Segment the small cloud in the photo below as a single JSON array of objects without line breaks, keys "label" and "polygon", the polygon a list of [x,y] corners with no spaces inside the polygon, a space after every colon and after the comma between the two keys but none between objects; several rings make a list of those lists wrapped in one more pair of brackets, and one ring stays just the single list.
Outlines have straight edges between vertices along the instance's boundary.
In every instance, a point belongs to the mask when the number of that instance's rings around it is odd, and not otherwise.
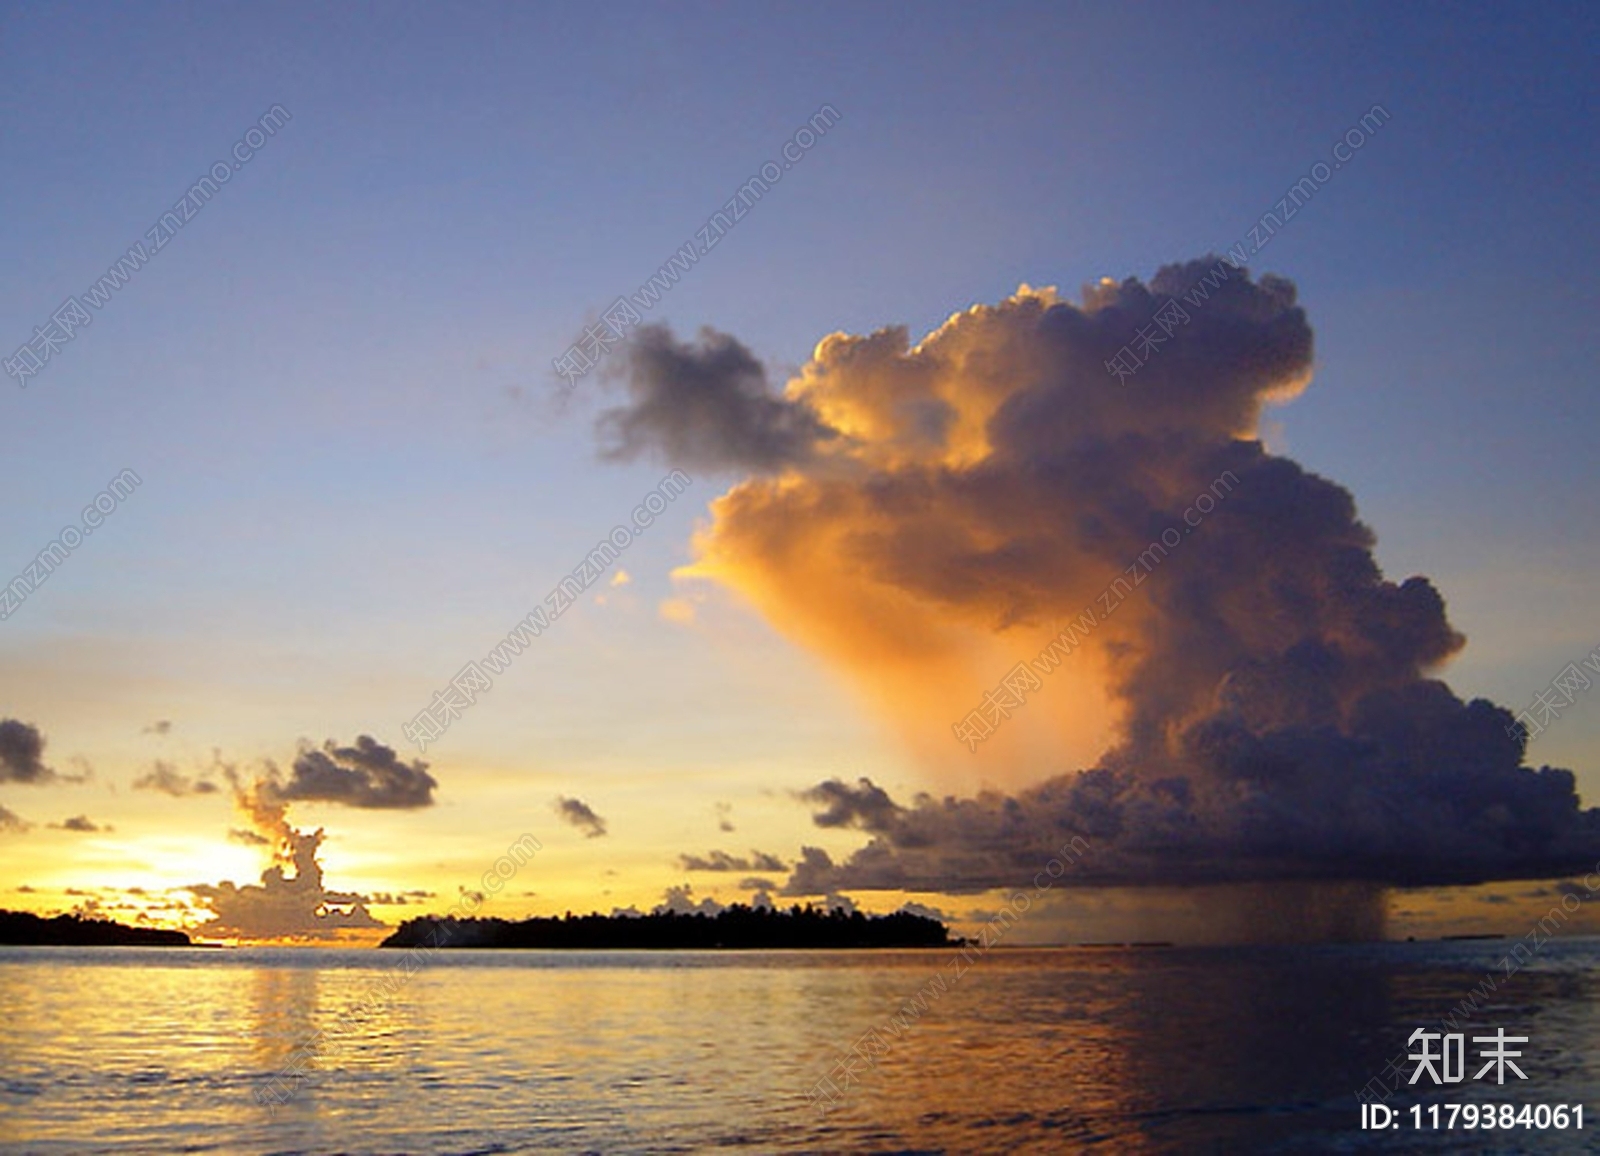
[{"label": "small cloud", "polygon": [[901,809],[884,790],[865,778],[860,778],[855,788],[837,779],[827,781],[797,794],[800,799],[822,806],[824,810],[813,815],[814,824],[823,827],[840,827],[853,826],[877,834],[888,828]]},{"label": "small cloud", "polygon": [[227,840],[249,846],[263,846],[271,844],[271,840],[252,830],[237,828],[229,828],[227,835]]},{"label": "small cloud", "polygon": [[784,871],[788,869],[787,864],[774,855],[753,849],[750,857],[734,856],[719,850],[713,850],[703,857],[685,854],[679,856],[679,864],[682,870],[689,871],[729,872],[734,871]]},{"label": "small cloud", "polygon": [[570,825],[585,832],[587,838],[597,838],[607,834],[607,822],[585,803],[578,799],[561,796],[554,801],[553,806],[559,817]]},{"label": "small cloud", "polygon": [[830,892],[825,897],[824,906],[826,910],[842,909],[847,916],[856,913],[857,907],[854,901],[848,896],[841,893]]},{"label": "small cloud", "polygon": [[658,614],[663,620],[681,625],[690,625],[694,623],[696,618],[696,608],[689,599],[673,597],[661,601],[658,606]]},{"label": "small cloud", "polygon": [[0,805],[0,833],[21,833],[30,829],[32,825],[21,819],[16,813]]},{"label": "small cloud", "polygon": [[0,783],[5,781],[36,784],[51,781],[56,777],[55,772],[43,763],[42,758],[45,740],[40,731],[33,725],[14,719],[0,720]]},{"label": "small cloud", "polygon": [[688,884],[669,886],[664,893],[663,902],[654,909],[654,914],[665,914],[669,912],[682,915],[699,914],[714,916],[725,910],[724,906],[711,897],[707,897],[696,903],[692,899],[692,887]]},{"label": "small cloud", "polygon": [[781,892],[788,896],[804,896],[824,894],[833,889],[830,884],[837,868],[827,850],[815,847],[802,846],[800,859]]},{"label": "small cloud", "polygon": [[360,735],[351,747],[342,747],[330,738],[321,749],[303,749],[293,764],[291,776],[285,782],[275,774],[265,781],[264,791],[274,802],[309,801],[337,803],[361,809],[415,809],[433,805],[437,781],[428,772],[428,764],[421,761],[404,762],[394,750],[366,735]]},{"label": "small cloud", "polygon": [[134,790],[156,791],[174,797],[216,793],[219,788],[215,783],[204,779],[192,779],[178,771],[175,765],[163,760],[155,760],[150,771],[133,779],[132,786]]},{"label": "small cloud", "polygon": [[156,721],[142,729],[141,734],[152,734],[158,736],[165,736],[170,733],[173,725],[171,721],[163,719]]},{"label": "small cloud", "polygon": [[621,587],[627,585],[632,581],[631,576],[626,570],[619,568],[615,573],[610,580],[609,585],[613,587]]},{"label": "small cloud", "polygon": [[36,889],[28,885],[24,884],[13,889],[17,892],[27,894],[31,894],[36,893]]},{"label": "small cloud", "polygon": [[735,829],[731,819],[732,807],[730,803],[722,802],[717,802],[714,807],[718,817],[719,830],[725,833],[732,833]]},{"label": "small cloud", "polygon": [[[80,755],[74,755],[67,760],[74,768],[73,772],[59,775],[60,781],[72,784],[82,784],[92,781],[95,776],[93,766],[87,759]],[[113,793],[116,787],[112,786]]]},{"label": "small cloud", "polygon": [[746,877],[739,882],[738,886],[740,890],[761,891],[769,891],[774,890],[778,887],[773,881],[759,877]]},{"label": "small cloud", "polygon": [[85,815],[78,815],[69,818],[58,824],[50,824],[50,828],[79,833],[92,833],[113,830],[108,826],[103,827],[96,824]]},{"label": "small cloud", "polygon": [[900,912],[949,923],[953,918],[938,908],[907,900],[898,910]]}]

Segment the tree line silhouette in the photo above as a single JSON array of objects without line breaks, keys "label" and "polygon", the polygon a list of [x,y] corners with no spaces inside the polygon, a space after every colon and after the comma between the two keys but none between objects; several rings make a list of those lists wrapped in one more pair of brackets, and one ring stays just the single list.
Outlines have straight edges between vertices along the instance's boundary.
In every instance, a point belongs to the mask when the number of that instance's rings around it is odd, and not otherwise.
[{"label": "tree line silhouette", "polygon": [[716,914],[660,912],[644,915],[598,913],[524,919],[423,917],[407,920],[379,946],[400,948],[421,947],[557,949],[833,949],[937,947],[950,944],[948,929],[938,920],[906,912],[870,916],[836,907],[830,911],[797,904],[787,910],[734,904]]},{"label": "tree line silhouette", "polygon": [[134,927],[105,919],[85,918],[76,914],[62,914],[48,919],[28,912],[0,911],[0,944],[36,946],[190,946],[190,937],[181,931]]}]

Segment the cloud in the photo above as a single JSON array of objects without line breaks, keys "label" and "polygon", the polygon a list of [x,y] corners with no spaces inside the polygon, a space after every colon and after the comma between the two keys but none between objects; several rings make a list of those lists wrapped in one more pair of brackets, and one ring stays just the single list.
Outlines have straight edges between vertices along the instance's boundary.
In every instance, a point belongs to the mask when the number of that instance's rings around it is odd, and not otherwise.
[{"label": "cloud", "polygon": [[833,891],[833,880],[839,869],[825,849],[807,846],[802,846],[800,859],[795,865],[788,880],[782,889],[782,894],[789,896],[805,896],[823,894]]},{"label": "cloud", "polygon": [[303,749],[292,764],[292,772],[287,781],[276,775],[268,776],[264,789],[280,802],[307,801],[336,803],[362,809],[413,809],[432,806],[437,783],[424,761],[403,762],[391,748],[366,735],[360,735],[352,747],[342,747],[330,738],[321,749]]},{"label": "cloud", "polygon": [[800,799],[823,805],[825,809],[813,816],[815,824],[822,827],[857,826],[864,830],[875,831],[885,830],[901,811],[884,790],[874,785],[867,778],[861,778],[853,788],[837,780],[830,780],[800,793]]},{"label": "cloud", "polygon": [[[833,663],[903,735],[930,773],[994,790],[896,801],[870,780],[821,782],[805,794],[823,827],[861,830],[868,842],[840,863],[809,847],[784,886],[789,895],[890,888],[957,894],[1028,881],[1073,838],[1093,845],[1066,873],[1070,885],[1326,880],[1412,887],[1572,874],[1600,859],[1600,811],[1581,808],[1570,771],[1524,765],[1525,745],[1503,707],[1458,698],[1436,673],[1465,644],[1427,578],[1387,579],[1349,491],[1264,448],[1258,434],[1265,406],[1291,400],[1311,382],[1313,334],[1293,284],[1202,260],[1087,288],[1079,304],[1025,286],[999,305],[971,307],[914,344],[904,328],[828,336],[780,392],[736,340],[707,332],[688,346],[655,329],[631,362],[633,406],[609,417],[614,452],[656,449],[678,465],[743,469],[746,476],[715,500],[684,575],[729,587],[790,639]],[[951,733],[1004,675],[1065,636],[1073,641],[1028,671],[1042,683],[977,755]],[[1105,367],[1170,300],[1181,299],[1208,273],[1214,283],[1132,380],[1118,381]]]},{"label": "cloud", "polygon": [[327,940],[386,926],[370,914],[367,896],[327,889],[317,855],[325,832],[297,830],[288,820],[287,809],[295,802],[327,802],[362,809],[412,809],[432,805],[436,782],[423,762],[402,762],[392,749],[363,734],[352,747],[342,747],[330,739],[319,749],[303,746],[287,777],[269,762],[263,772],[247,780],[237,767],[215,756],[215,767],[232,786],[235,806],[249,821],[249,828],[229,828],[229,841],[269,849],[275,862],[260,875],[260,884],[195,884],[187,888],[212,915],[195,930],[202,937],[250,940]]},{"label": "cloud", "polygon": [[193,779],[179,772],[174,764],[163,760],[156,760],[149,771],[135,778],[132,783],[132,789],[155,791],[175,797],[216,793],[219,789],[215,783],[205,779]]},{"label": "cloud", "polygon": [[158,736],[165,736],[170,733],[173,725],[171,721],[162,719],[154,722],[142,730],[141,734],[152,734]]},{"label": "cloud", "polygon": [[58,824],[49,824],[50,828],[66,831],[80,833],[92,833],[112,830],[109,826],[103,827],[96,824],[85,815],[77,815],[66,819]]},{"label": "cloud", "polygon": [[554,801],[553,807],[558,816],[570,825],[584,832],[587,838],[598,838],[607,834],[606,821],[587,805],[578,799],[561,796]]},{"label": "cloud", "polygon": [[0,782],[12,782],[34,784],[49,782],[56,778],[55,772],[43,763],[43,751],[47,741],[35,726],[13,719],[0,720]]},{"label": "cloud", "polygon": [[625,348],[621,378],[629,397],[628,404],[605,411],[597,423],[607,458],[630,460],[646,454],[664,457],[676,465],[704,470],[767,471],[811,458],[817,446],[835,435],[807,405],[773,395],[763,366],[744,345],[724,334],[704,329],[695,344],[678,342],[666,326],[648,325],[637,327]]},{"label": "cloud", "polygon": [[697,613],[694,602],[689,598],[674,597],[661,600],[658,606],[658,615],[662,620],[683,626],[691,625],[696,621]]},{"label": "cloud", "polygon": [[22,819],[15,813],[0,805],[0,834],[8,833],[19,834],[31,829],[31,825]]},{"label": "cloud", "polygon": [[325,835],[320,829],[314,832],[289,831],[283,857],[296,873],[287,875],[284,865],[274,865],[262,873],[259,884],[236,885],[229,880],[218,884],[194,884],[187,888],[210,913],[211,917],[193,930],[203,938],[254,940],[325,940],[341,938],[351,931],[380,928],[386,925],[371,916],[364,895],[327,890],[316,854]]},{"label": "cloud", "polygon": [[730,803],[718,801],[713,805],[718,818],[718,828],[725,833],[730,833],[736,830],[731,820],[732,807]]},{"label": "cloud", "polygon": [[749,858],[734,856],[719,850],[713,850],[703,857],[689,854],[680,855],[679,863],[682,870],[712,872],[786,871],[788,867],[778,856],[753,849]]},{"label": "cloud", "polygon": [[714,916],[725,910],[724,906],[711,897],[705,897],[697,903],[691,899],[693,889],[689,884],[669,886],[664,892],[663,901],[653,909],[653,914],[663,914],[670,912],[681,915],[703,914],[709,916]]}]

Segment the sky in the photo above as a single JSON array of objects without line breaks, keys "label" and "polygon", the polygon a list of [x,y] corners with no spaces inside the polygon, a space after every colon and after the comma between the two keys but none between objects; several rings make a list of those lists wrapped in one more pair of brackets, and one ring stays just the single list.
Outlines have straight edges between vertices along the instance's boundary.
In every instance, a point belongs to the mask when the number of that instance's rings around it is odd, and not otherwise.
[{"label": "sky", "polygon": [[[1318,783],[1345,782],[1323,860],[1268,867],[1229,803],[1183,804],[1207,838],[1102,848],[1098,878],[1053,892],[1019,939],[1168,938],[1222,910],[1279,911],[1253,884],[1358,875],[1390,934],[1525,926],[1595,839],[1581,813],[1519,827],[1537,767],[1561,807],[1600,802],[1600,692],[1569,681],[1525,753],[1476,754],[1493,728],[1446,703],[1423,752],[1356,718],[1363,693],[1410,695],[1441,677],[1455,696],[1521,711],[1600,644],[1595,436],[1595,14],[1580,5],[1339,8],[1033,5],[761,8],[624,6],[603,23],[559,6],[155,5],[133,12],[20,3],[6,7],[0,301],[8,366],[0,662],[0,907],[97,911],[238,937],[362,938],[470,892],[525,833],[541,847],[481,909],[503,917],[734,899],[843,896],[871,911],[916,901],[964,924],[993,908],[1001,877],[961,870],[963,816],[1025,811],[1055,833],[1085,829],[1060,777],[1098,766],[1127,818],[1189,770],[1196,724],[1234,722]],[[1036,653],[1217,476],[1216,463],[1252,476],[1115,617],[996,734],[971,750],[950,729],[1025,654]],[[1392,668],[1336,676],[1255,623],[1326,622],[1297,581],[1340,603],[1339,638],[1396,636]],[[542,605],[556,616],[423,751],[410,735],[436,694]],[[1101,366],[1231,250],[1247,258],[1139,370],[1120,378]],[[625,297],[643,306],[593,370],[564,380],[557,364]],[[1512,816],[1493,855],[1440,834],[1490,796]],[[75,298],[86,318],[25,377],[13,357]],[[1303,676],[1338,702],[1262,715],[1271,688]],[[1370,529],[1387,586],[1317,579],[1368,553],[1352,518]],[[1383,748],[1370,771],[1349,778],[1311,733]],[[859,854],[905,866],[932,843],[952,854],[880,888]],[[1322,795],[1265,786],[1289,830]],[[1434,838],[1403,871],[1374,868],[1410,835]],[[1352,841],[1364,806],[1381,811],[1391,843]],[[1306,544],[1275,583],[1273,543]],[[1438,797],[1389,795],[1438,772]],[[619,524],[627,545],[584,565]],[[42,570],[42,550],[91,530]]]}]

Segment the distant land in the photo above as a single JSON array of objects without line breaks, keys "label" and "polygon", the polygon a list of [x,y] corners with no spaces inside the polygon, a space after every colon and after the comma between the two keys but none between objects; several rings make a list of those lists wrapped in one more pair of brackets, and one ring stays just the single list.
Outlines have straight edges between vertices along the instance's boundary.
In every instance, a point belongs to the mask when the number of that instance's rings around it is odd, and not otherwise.
[{"label": "distant land", "polygon": [[102,919],[89,919],[66,914],[47,919],[31,913],[0,910],[0,945],[59,946],[191,946],[190,936],[180,931],[133,927]]},{"label": "distant land", "polygon": [[937,920],[905,912],[881,916],[796,906],[786,910],[733,905],[715,915],[666,913],[536,917],[516,922],[491,918],[454,919],[431,916],[408,920],[379,945],[386,948],[426,947],[595,950],[618,949],[682,950],[749,949],[847,949],[940,947],[952,943],[947,927]]}]

